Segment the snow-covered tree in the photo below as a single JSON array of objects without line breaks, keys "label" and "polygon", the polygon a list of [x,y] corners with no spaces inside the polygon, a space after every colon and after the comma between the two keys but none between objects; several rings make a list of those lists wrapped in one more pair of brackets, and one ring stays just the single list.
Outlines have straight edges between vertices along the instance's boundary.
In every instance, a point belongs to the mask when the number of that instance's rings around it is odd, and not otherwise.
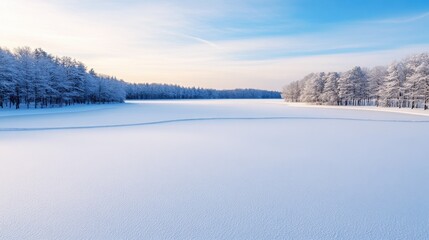
[{"label": "snow-covered tree", "polygon": [[406,83],[406,87],[408,91],[407,91],[410,98],[411,104],[411,108],[415,108],[418,103],[418,101],[422,102],[423,107],[425,110],[429,107],[427,105],[429,98],[429,64],[426,62],[421,62],[419,66],[415,70],[413,75],[409,79]]},{"label": "snow-covered tree", "polygon": [[359,105],[364,104],[364,100],[368,98],[367,78],[365,74],[360,67],[355,67],[349,71],[345,72],[338,81],[338,85],[339,93],[340,103],[346,105]]},{"label": "snow-covered tree", "polygon": [[[0,107],[3,108],[6,104],[10,107],[20,108],[21,104],[25,104],[28,109],[31,106],[37,107],[60,106],[64,104],[109,102],[123,102],[125,99],[125,89],[126,85],[124,82],[108,76],[99,77],[93,72],[87,72],[85,65],[73,59],[65,57],[61,58],[51,56],[40,48],[33,51],[27,47],[16,49],[13,53],[5,49],[0,49]],[[101,100],[95,96],[96,88],[95,83],[99,81],[101,85],[108,86],[105,91],[109,91]]]},{"label": "snow-covered tree", "polygon": [[262,99],[267,98],[279,98],[281,97],[280,93],[276,91],[272,91],[253,89],[243,89],[223,90],[207,89],[191,87],[183,87],[175,85],[161,84],[151,84],[145,83],[143,84],[126,84],[127,99],[208,99],[229,99],[234,98],[239,99],[254,98],[258,98]]},{"label": "snow-covered tree", "polygon": [[301,94],[301,88],[300,83],[299,81],[295,81],[287,85],[283,88],[282,94],[283,98],[290,102],[298,102],[300,98]]},{"label": "snow-covered tree", "polygon": [[382,66],[375,67],[371,69],[364,69],[357,67],[343,73],[313,74],[308,75],[301,80],[293,82],[285,86],[282,95],[286,101],[300,101],[333,105],[337,104],[344,105],[370,105],[392,107],[399,107],[422,108],[427,109],[428,105],[429,87],[429,53],[422,53],[391,64],[388,67]]},{"label": "snow-covered tree", "polygon": [[387,67],[383,66],[378,66],[369,70],[367,74],[368,76],[368,84],[369,96],[375,106],[379,106],[380,97],[380,93],[381,87],[385,78],[387,74]]},{"label": "snow-covered tree", "polygon": [[403,107],[404,95],[405,69],[405,68],[402,62],[397,62],[399,63],[394,63],[390,65],[387,71],[387,74],[382,85],[380,89],[381,102],[383,106],[396,107]]},{"label": "snow-covered tree", "polygon": [[17,87],[15,93],[17,104],[16,102],[16,107],[19,108],[22,99],[24,103],[29,109],[31,103],[34,99],[34,82],[36,73],[35,70],[35,62],[33,53],[29,47],[25,47],[23,48],[19,48],[14,52],[16,52],[16,56],[18,63],[18,76]]},{"label": "snow-covered tree", "polygon": [[0,107],[3,108],[5,103],[7,100],[10,102],[16,86],[17,82],[16,62],[14,57],[11,52],[0,48]]},{"label": "snow-covered tree", "polygon": [[321,96],[323,92],[324,86],[325,77],[325,73],[321,72],[323,73],[314,73],[309,75],[305,78],[305,82],[303,90],[301,96],[301,100],[307,102],[320,103],[321,101]]},{"label": "snow-covered tree", "polygon": [[321,95],[321,100],[325,103],[332,105],[337,105],[340,103],[339,102],[338,81],[340,77],[338,73],[334,72],[331,72],[326,75],[325,80],[323,91]]}]

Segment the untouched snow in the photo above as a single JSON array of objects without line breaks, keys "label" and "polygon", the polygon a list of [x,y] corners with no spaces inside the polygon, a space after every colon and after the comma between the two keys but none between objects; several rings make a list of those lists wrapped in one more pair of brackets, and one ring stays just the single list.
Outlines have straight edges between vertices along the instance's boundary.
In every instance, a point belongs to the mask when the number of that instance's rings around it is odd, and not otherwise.
[{"label": "untouched snow", "polygon": [[0,111],[0,239],[429,239],[429,163],[428,159],[429,117],[387,112],[346,109],[297,107],[283,104],[278,100],[196,100],[192,101],[153,101],[131,102],[127,104],[90,106],[32,111]]},{"label": "untouched snow", "polygon": [[321,105],[317,105],[306,103],[298,103],[282,102],[279,104],[284,104],[293,107],[303,107],[316,108],[337,109],[345,109],[354,110],[375,111],[385,112],[398,113],[409,114],[414,115],[425,116],[429,116],[429,110],[425,110],[422,108],[417,108],[413,109],[409,108],[384,107],[366,106],[341,106]]}]

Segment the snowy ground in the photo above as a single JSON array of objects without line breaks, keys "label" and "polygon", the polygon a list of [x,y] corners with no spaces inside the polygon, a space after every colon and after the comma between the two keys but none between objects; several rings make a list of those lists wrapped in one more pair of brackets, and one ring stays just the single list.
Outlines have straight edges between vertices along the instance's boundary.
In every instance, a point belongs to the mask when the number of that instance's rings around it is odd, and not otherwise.
[{"label": "snowy ground", "polygon": [[287,106],[279,100],[197,100],[193,101],[150,101],[121,104],[38,110],[0,111],[0,239],[429,239],[429,117],[397,113],[328,108]]}]

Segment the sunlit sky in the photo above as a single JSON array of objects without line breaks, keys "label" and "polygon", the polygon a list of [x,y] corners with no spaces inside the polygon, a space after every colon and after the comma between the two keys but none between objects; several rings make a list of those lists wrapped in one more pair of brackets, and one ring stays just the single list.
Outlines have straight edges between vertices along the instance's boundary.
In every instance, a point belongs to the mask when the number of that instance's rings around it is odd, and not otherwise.
[{"label": "sunlit sky", "polygon": [[97,72],[116,76],[129,82],[155,82],[214,88],[258,88],[278,90],[286,83],[299,79],[311,72],[322,71],[343,71],[356,65],[367,66],[385,65],[395,60],[417,53],[429,51],[429,0],[395,0],[336,0],[332,1],[300,0],[258,0],[214,1],[180,0],[165,1],[159,0],[89,0],[85,1],[65,0],[0,0],[0,46],[12,49],[22,46],[39,47],[54,55],[73,57],[94,68]]}]

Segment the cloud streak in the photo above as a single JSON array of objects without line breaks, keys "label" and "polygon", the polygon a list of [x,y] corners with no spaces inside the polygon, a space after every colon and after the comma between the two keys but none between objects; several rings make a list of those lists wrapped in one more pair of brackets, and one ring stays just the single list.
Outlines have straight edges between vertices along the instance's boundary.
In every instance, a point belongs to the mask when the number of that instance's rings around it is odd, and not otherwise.
[{"label": "cloud streak", "polygon": [[422,14],[414,16],[402,18],[388,19],[382,20],[379,22],[384,23],[409,23],[414,22],[427,18],[429,18],[429,12],[427,12]]}]

